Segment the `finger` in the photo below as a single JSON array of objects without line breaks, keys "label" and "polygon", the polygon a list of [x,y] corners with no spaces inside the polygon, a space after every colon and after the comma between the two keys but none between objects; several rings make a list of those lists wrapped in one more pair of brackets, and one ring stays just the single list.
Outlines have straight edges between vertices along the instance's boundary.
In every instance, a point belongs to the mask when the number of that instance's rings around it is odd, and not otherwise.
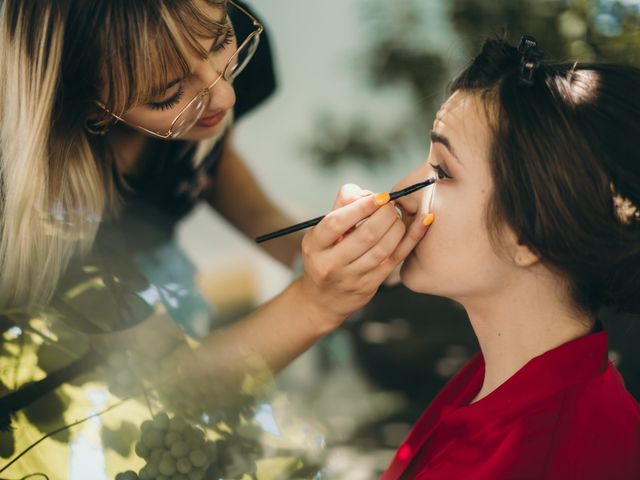
[{"label": "finger", "polygon": [[399,221],[398,215],[392,205],[385,205],[368,218],[359,224],[355,230],[344,237],[344,239],[332,249],[332,256],[336,264],[346,265],[356,260],[377,244],[389,230],[395,222]]},{"label": "finger", "polygon": [[412,251],[420,240],[423,238],[429,227],[423,223],[422,219],[414,222],[406,231],[404,236],[395,250],[389,257],[387,261],[383,262],[376,268],[363,276],[363,281],[371,285],[380,285],[393,271]]},{"label": "finger", "polygon": [[338,209],[355,201],[359,199],[373,194],[374,193],[368,190],[364,190],[356,184],[346,184],[341,187],[332,207],[332,210]]},{"label": "finger", "polygon": [[387,194],[372,195],[362,198],[329,213],[311,232],[311,236],[310,240],[316,248],[324,249],[332,245],[351,228],[355,226],[360,221],[370,216],[380,208],[381,204],[386,204],[389,200],[388,192]]},{"label": "finger", "polygon": [[[395,266],[404,260],[413,250],[416,246],[423,238],[430,227],[424,223],[425,218],[418,218],[410,225],[401,241],[396,249],[390,257],[389,263],[391,266],[389,272],[392,271]],[[436,215],[431,214],[431,224]]]},{"label": "finger", "polygon": [[402,221],[398,218],[391,226],[381,239],[366,252],[352,263],[353,271],[363,275],[376,268],[388,261],[390,256],[396,249],[403,238],[406,230]]}]

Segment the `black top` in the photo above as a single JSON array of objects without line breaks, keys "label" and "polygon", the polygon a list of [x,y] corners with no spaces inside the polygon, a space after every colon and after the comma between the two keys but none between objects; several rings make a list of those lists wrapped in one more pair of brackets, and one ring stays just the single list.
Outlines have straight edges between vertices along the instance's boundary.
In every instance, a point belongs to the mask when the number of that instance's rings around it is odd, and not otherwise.
[{"label": "black top", "polygon": [[[188,284],[195,270],[172,240],[176,224],[189,213],[210,187],[221,160],[223,137],[196,167],[193,156],[199,143],[187,141],[166,141],[158,157],[153,159],[146,171],[137,177],[125,177],[128,188],[122,188],[123,208],[117,219],[105,219],[101,224],[91,253],[86,257],[73,260],[60,283],[52,305],[66,321],[85,331],[96,332],[117,330],[136,323],[148,315],[157,301],[174,306],[182,302],[178,308],[197,310],[199,300]],[[276,84],[271,51],[267,34],[265,29],[254,57],[234,82],[236,100],[234,114],[236,122],[274,93]],[[240,41],[248,36],[253,29],[250,20],[235,9],[230,9],[231,20]],[[183,296],[167,287],[174,284],[183,284],[179,289]],[[107,288],[75,288],[81,285],[101,285]],[[244,3],[237,2],[250,11]]]}]

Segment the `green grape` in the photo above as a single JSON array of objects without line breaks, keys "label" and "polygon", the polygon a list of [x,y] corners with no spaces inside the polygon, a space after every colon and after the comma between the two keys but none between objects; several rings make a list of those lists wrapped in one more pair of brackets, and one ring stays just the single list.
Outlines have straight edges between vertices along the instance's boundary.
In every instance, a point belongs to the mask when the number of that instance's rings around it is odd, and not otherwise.
[{"label": "green grape", "polygon": [[165,452],[165,450],[161,448],[155,448],[151,453],[149,460],[150,461],[157,463],[161,460]]},{"label": "green grape", "polygon": [[164,446],[170,449],[173,445],[182,441],[182,438],[180,434],[174,431],[170,431],[165,434],[164,439]]},{"label": "green grape", "polygon": [[147,420],[143,421],[140,427],[141,432],[143,433],[147,431],[155,428],[152,420]]},{"label": "green grape", "polygon": [[178,474],[174,474],[171,478],[171,480],[189,480],[188,476],[184,474],[180,473],[176,473]]},{"label": "green grape", "polygon": [[189,447],[186,442],[182,441],[173,444],[170,450],[173,457],[177,459],[180,458],[187,456],[189,452]]},{"label": "green grape", "polygon": [[140,479],[141,480],[154,480],[149,471],[148,466],[144,466],[139,470],[138,475]]},{"label": "green grape", "polygon": [[159,461],[157,462],[151,462],[151,461],[147,463],[146,467],[150,478],[155,480],[157,476],[159,473]]},{"label": "green grape", "polygon": [[158,465],[159,473],[164,474],[162,475],[170,476],[176,473],[176,467],[175,460],[170,456],[164,456]]},{"label": "green grape", "polygon": [[195,470],[192,470],[188,475],[188,479],[191,480],[204,480],[206,471],[205,469],[199,469]]},{"label": "green grape", "polygon": [[185,474],[189,473],[192,469],[193,467],[189,459],[185,457],[181,457],[183,458],[178,459],[176,463],[176,467],[179,473]]},{"label": "green grape", "polygon": [[149,458],[150,454],[150,451],[148,447],[141,441],[140,441],[135,444],[135,453],[141,458],[145,459]]},{"label": "green grape", "polygon": [[171,480],[171,478],[167,476],[163,475],[158,475],[155,480]]},{"label": "green grape", "polygon": [[165,431],[168,430],[170,421],[169,417],[165,412],[161,412],[156,415],[153,417],[154,425],[157,429]]},{"label": "green grape", "polygon": [[155,448],[161,447],[163,444],[163,433],[154,428],[151,428],[146,431],[142,433],[141,439],[145,446],[151,450]]},{"label": "green grape", "polygon": [[189,452],[189,458],[193,466],[197,468],[204,467],[207,463],[207,458],[205,453],[201,449],[197,449]]},{"label": "green grape", "polygon": [[119,473],[115,476],[115,480],[139,480],[139,479],[138,475],[133,471],[129,470],[128,471],[120,473]]}]

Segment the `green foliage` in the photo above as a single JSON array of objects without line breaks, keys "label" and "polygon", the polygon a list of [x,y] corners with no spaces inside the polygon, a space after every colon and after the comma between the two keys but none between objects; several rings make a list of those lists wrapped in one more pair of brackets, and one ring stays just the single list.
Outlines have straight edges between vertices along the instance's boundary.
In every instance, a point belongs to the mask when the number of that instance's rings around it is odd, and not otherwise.
[{"label": "green foliage", "polygon": [[[402,90],[411,97],[414,108],[406,113],[407,120],[399,122],[400,127],[385,128],[370,122],[365,124],[358,116],[350,121],[338,121],[331,112],[324,112],[318,121],[314,137],[306,142],[308,155],[322,168],[333,168],[344,163],[359,163],[369,166],[383,165],[404,151],[407,144],[425,143],[424,134],[446,90],[446,82],[462,66],[446,51],[437,48],[429,42],[428,29],[434,28],[434,22],[429,22],[429,16],[438,14],[435,2],[424,3],[417,0],[400,0],[393,2],[366,0],[363,18],[368,37],[367,47],[360,55],[365,65],[367,83],[378,89],[371,92],[373,98],[379,94],[381,88]],[[557,61],[591,61],[623,63],[640,65],[640,2],[612,0],[497,0],[490,2],[482,0],[453,0],[447,3],[442,24],[436,24],[441,33],[452,29],[460,41],[450,47],[455,50],[462,48],[462,56],[468,60],[477,52],[484,38],[491,35],[506,35],[515,44],[524,33],[535,36],[545,52],[545,59]]]}]

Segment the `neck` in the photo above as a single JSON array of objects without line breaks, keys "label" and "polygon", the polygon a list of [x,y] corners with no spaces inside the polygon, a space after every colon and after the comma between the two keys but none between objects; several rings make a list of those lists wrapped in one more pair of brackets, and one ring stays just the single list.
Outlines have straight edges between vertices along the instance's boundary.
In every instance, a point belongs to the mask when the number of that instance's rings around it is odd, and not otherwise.
[{"label": "neck", "polygon": [[594,320],[586,314],[579,312],[559,292],[563,290],[551,274],[542,275],[538,273],[533,275],[523,275],[522,281],[513,282],[492,298],[485,297],[476,301],[472,300],[461,301],[467,311],[473,328],[478,339],[485,362],[485,376],[481,389],[472,401],[479,400],[492,392],[532,359],[567,342],[588,334],[592,327]]},{"label": "neck", "polygon": [[116,164],[119,171],[126,175],[134,176],[140,174],[144,168],[145,162],[153,152],[153,146],[156,140],[140,133],[126,126],[118,124],[109,132],[108,141],[109,145],[114,152]]}]

